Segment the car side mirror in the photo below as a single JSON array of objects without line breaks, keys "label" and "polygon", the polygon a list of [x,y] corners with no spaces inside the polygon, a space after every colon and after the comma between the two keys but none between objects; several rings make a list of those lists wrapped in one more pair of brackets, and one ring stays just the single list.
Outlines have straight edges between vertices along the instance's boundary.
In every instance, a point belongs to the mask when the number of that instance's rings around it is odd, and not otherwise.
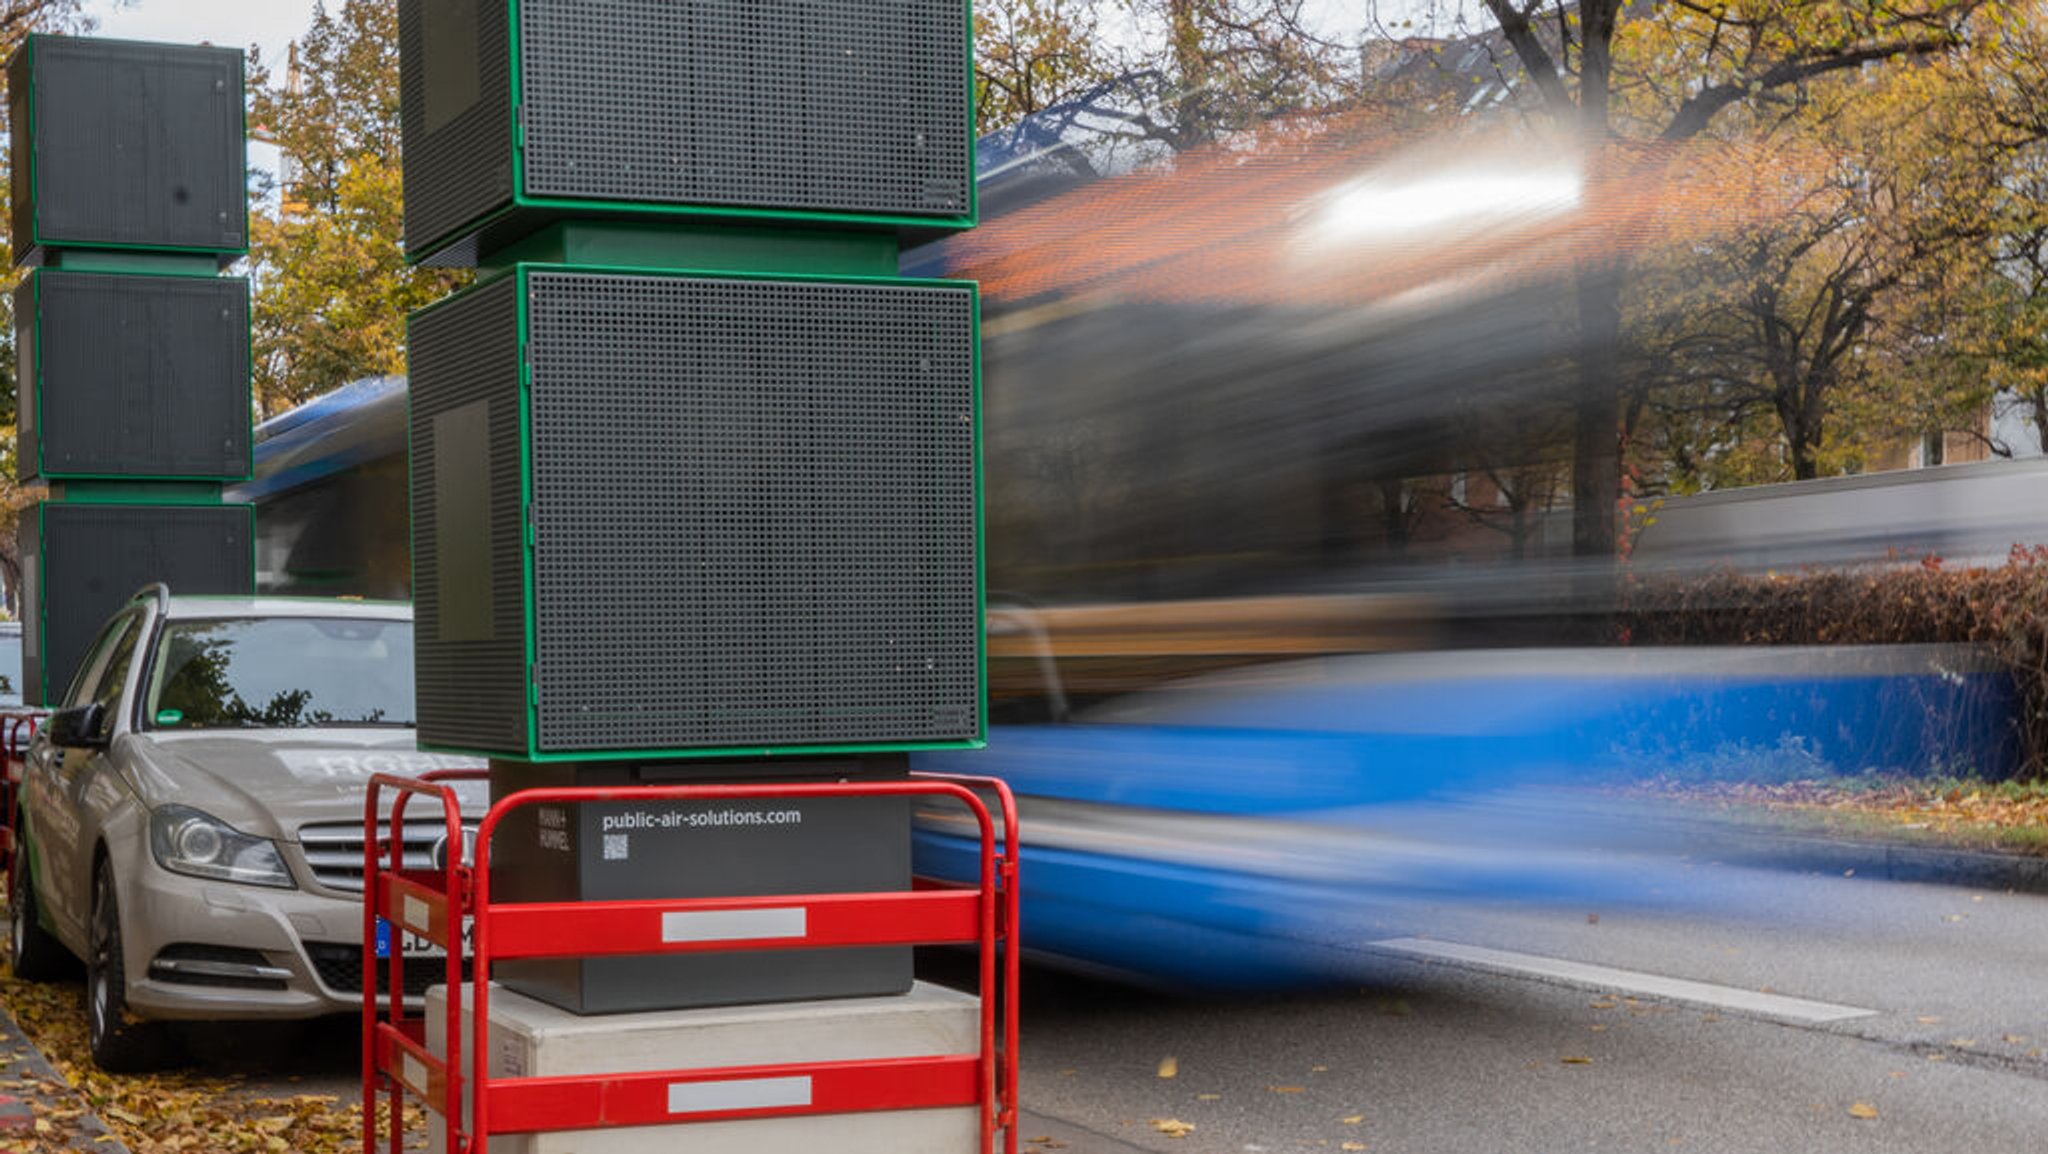
[{"label": "car side mirror", "polygon": [[106,713],[105,706],[97,701],[86,705],[57,711],[50,715],[46,728],[51,744],[62,748],[79,749],[93,749],[104,748],[108,742],[103,732]]}]

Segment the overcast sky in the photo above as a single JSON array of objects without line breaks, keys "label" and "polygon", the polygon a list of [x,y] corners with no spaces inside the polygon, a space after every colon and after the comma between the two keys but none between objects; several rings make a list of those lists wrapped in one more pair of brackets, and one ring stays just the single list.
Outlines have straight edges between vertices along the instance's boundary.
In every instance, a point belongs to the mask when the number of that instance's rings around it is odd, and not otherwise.
[{"label": "overcast sky", "polygon": [[282,60],[287,44],[304,33],[310,22],[315,0],[145,0],[117,6],[114,0],[88,0],[87,10],[100,20],[99,36],[184,43],[204,42],[246,48],[252,44],[260,45],[266,61]]}]

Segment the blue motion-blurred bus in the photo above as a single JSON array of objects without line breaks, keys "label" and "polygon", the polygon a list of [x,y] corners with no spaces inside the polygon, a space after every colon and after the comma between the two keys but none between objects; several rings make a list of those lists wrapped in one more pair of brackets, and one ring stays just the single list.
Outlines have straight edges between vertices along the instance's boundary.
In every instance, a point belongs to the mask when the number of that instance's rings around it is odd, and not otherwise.
[{"label": "blue motion-blurred bus", "polygon": [[[1621,883],[1614,864],[1562,839],[1556,798],[1618,771],[1746,756],[1789,771],[1969,759],[1985,768],[2014,754],[1997,718],[2011,702],[1996,673],[1957,653],[1678,653],[1556,647],[1591,639],[1602,603],[1579,570],[1503,563],[1552,550],[1557,524],[1510,490],[1555,464],[1552,416],[1573,382],[1560,245],[1558,180],[1524,157],[1406,148],[1354,132],[1162,164],[1157,148],[1124,135],[1111,111],[1082,102],[981,142],[983,228],[905,255],[905,273],[983,280],[991,730],[988,750],[927,757],[926,766],[1007,777],[1023,799],[1025,944],[1034,954],[1097,970],[1192,985],[1264,984],[1345,974],[1361,936],[1397,930],[1430,903],[1582,893]],[[258,504],[260,583],[268,592],[408,595],[404,381],[362,380],[263,425],[254,480],[238,494]],[[967,844],[946,814],[922,817],[917,852],[927,870],[964,871]],[[1467,172],[1492,163],[1506,174],[1489,186],[1513,202],[1515,173],[1531,173],[1527,204],[1449,204]],[[1965,704],[1983,724],[1934,735],[1925,717],[1962,717]]]}]

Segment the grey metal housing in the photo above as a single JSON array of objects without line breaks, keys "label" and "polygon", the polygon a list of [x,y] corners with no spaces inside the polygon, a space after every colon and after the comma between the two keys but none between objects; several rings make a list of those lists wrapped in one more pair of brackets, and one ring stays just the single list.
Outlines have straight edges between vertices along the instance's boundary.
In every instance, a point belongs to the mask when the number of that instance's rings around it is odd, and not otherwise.
[{"label": "grey metal housing", "polygon": [[983,734],[975,292],[962,284],[638,274],[529,266],[415,316],[410,327],[413,542],[421,742],[430,746],[525,758],[974,745]]},{"label": "grey metal housing", "polygon": [[35,269],[16,291],[15,304],[20,396],[17,466],[20,478],[241,480],[251,470],[249,288],[246,278],[108,274]]},{"label": "grey metal housing", "polygon": [[[54,705],[61,697],[101,626],[138,587],[161,582],[190,593],[246,595],[253,593],[253,513],[248,505],[77,504],[45,502],[23,512],[18,532],[24,579],[22,603],[24,700],[33,705]],[[50,597],[52,588],[62,588],[61,596]]]},{"label": "grey metal housing", "polygon": [[406,169],[405,242],[414,257],[472,263],[478,230],[492,229],[485,251],[559,216],[675,210],[816,216],[844,223],[970,225],[974,202],[968,11],[966,0],[616,0],[598,5],[549,0],[402,0],[399,6]]},{"label": "grey metal housing", "polygon": [[40,261],[46,248],[117,248],[235,255],[247,249],[243,57],[237,49],[35,35],[9,61],[12,155],[13,260],[17,264]]}]

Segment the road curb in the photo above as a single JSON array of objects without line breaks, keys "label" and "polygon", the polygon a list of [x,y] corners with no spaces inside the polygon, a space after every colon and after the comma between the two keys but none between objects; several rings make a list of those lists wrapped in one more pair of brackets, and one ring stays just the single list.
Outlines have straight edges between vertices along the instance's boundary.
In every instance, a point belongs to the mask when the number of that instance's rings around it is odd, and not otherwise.
[{"label": "road curb", "polygon": [[[40,1154],[44,1152],[93,1152],[97,1154],[129,1154],[128,1150],[89,1107],[81,1094],[58,1072],[15,1021],[9,1007],[0,1002],[0,1081],[6,1088],[0,1092],[0,1154]],[[50,1123],[47,1131],[37,1129],[38,1120]]]}]

